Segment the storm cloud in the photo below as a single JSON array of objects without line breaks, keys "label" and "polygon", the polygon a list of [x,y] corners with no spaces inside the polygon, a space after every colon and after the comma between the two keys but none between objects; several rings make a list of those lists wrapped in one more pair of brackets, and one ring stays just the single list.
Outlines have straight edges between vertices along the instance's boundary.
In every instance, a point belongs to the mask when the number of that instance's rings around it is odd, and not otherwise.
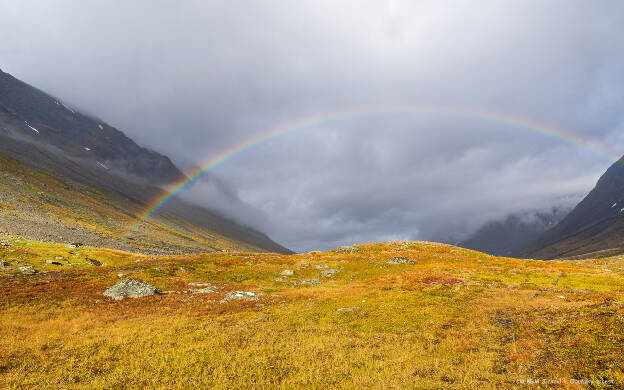
[{"label": "storm cloud", "polygon": [[[624,88],[620,87],[624,58],[624,3],[617,1],[383,1],[118,1],[56,1],[0,0],[0,68],[108,122],[142,144],[168,155],[185,170],[263,131],[316,115],[331,118],[275,137],[221,164],[212,173],[213,179],[195,185],[185,196],[263,231],[279,242],[295,250],[326,249],[341,244],[392,239],[462,240],[485,222],[518,212],[573,205],[592,188],[601,173],[624,151]],[[583,140],[580,145],[484,118],[423,111],[374,110],[382,106],[426,104],[485,111],[504,117],[512,116],[560,130]],[[359,108],[361,115],[329,115]]]}]

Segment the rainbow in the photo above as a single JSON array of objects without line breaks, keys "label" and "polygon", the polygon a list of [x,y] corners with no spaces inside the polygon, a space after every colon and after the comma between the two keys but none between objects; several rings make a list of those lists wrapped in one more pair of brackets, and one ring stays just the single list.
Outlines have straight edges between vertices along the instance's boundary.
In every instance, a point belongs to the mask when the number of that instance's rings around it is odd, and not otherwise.
[{"label": "rainbow", "polygon": [[338,121],[372,115],[414,113],[427,113],[444,115],[491,122],[505,126],[528,131],[589,151],[612,160],[620,159],[596,143],[547,124],[507,114],[502,114],[480,109],[424,104],[417,105],[401,105],[362,107],[345,109],[308,116],[272,127],[249,138],[231,146],[205,161],[179,181],[169,186],[160,197],[153,202],[132,227],[134,231],[186,188],[216,167],[257,146],[283,135],[329,122]]}]

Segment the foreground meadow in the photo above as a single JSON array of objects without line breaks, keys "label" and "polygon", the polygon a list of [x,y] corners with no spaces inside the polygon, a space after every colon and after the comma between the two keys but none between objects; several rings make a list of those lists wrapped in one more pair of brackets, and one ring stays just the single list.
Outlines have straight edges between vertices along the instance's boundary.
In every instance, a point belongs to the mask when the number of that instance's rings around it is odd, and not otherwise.
[{"label": "foreground meadow", "polygon": [[[6,236],[0,254],[0,388],[156,388],[512,388],[535,387],[570,388],[624,388],[624,258],[546,262],[495,257],[451,246],[424,242],[392,242],[357,246],[340,251],[294,255],[223,253],[187,256],[151,257],[110,250],[39,243]],[[124,278],[139,278],[157,287],[163,294],[134,299],[115,300],[102,295],[105,290]]]}]

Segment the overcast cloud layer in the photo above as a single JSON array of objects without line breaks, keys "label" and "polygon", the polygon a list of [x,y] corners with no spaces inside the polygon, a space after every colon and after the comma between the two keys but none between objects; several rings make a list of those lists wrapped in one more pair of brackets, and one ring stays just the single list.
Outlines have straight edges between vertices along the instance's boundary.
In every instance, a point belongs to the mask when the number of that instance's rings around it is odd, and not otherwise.
[{"label": "overcast cloud layer", "polygon": [[[315,114],[365,106],[434,104],[475,108],[546,123],[603,146],[608,157],[539,134],[480,119],[422,113],[389,113],[343,118],[300,129],[267,142],[224,163],[212,173],[218,179],[197,184],[184,195],[262,230],[293,250],[328,249],[340,244],[391,239],[426,239],[456,241],[465,237],[485,222],[516,212],[573,204],[591,189],[600,174],[624,151],[624,90],[621,83],[624,66],[624,4],[620,1],[305,1],[54,1],[0,0],[0,68],[109,122],[140,143],[168,155],[185,170],[239,142],[272,127]],[[221,182],[249,208],[227,199],[213,185]]]}]

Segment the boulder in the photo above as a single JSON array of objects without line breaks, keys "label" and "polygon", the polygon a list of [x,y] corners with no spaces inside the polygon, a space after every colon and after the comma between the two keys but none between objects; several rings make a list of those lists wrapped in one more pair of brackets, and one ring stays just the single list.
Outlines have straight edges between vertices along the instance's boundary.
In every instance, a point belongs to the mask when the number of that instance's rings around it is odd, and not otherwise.
[{"label": "boulder", "polygon": [[189,291],[194,294],[202,294],[213,293],[217,291],[219,287],[215,286],[210,286],[206,287],[197,289],[191,288]]},{"label": "boulder", "polygon": [[344,254],[351,254],[355,253],[359,251],[359,249],[351,246],[340,246],[336,251],[337,253]]},{"label": "boulder", "polygon": [[321,271],[320,270],[320,275],[324,277],[331,277],[340,272],[340,270],[334,269],[329,269]]},{"label": "boulder", "polygon": [[102,266],[102,263],[99,261],[94,259],[86,258],[85,261],[89,264],[96,266]]},{"label": "boulder", "polygon": [[416,262],[411,260],[407,257],[393,257],[388,260],[388,264],[416,264]]},{"label": "boulder", "polygon": [[23,265],[18,267],[17,266],[17,270],[22,273],[28,275],[36,273],[36,271],[33,266],[29,265]]},{"label": "boulder", "polygon": [[60,262],[55,260],[46,260],[46,263],[49,264],[54,265],[61,266],[64,265]]},{"label": "boulder", "polygon": [[359,310],[359,307],[344,307],[346,308],[342,308],[336,309],[336,311],[341,312],[353,312]]},{"label": "boulder", "polygon": [[221,302],[222,304],[231,300],[250,300],[254,301],[258,300],[261,295],[260,293],[257,293],[245,291],[232,291],[227,293],[225,297]]},{"label": "boulder", "polygon": [[121,300],[125,298],[139,298],[159,294],[160,292],[157,288],[149,283],[137,278],[127,278],[120,281],[113,286],[106,289],[103,295],[117,300]]}]

